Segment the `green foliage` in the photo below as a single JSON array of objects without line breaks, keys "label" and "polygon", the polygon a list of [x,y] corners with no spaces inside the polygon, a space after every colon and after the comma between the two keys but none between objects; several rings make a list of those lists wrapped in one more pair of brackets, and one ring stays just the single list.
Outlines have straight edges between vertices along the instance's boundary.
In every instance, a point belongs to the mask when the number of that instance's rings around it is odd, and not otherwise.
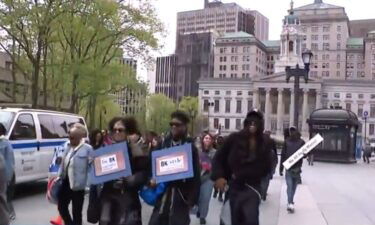
[{"label": "green foliage", "polygon": [[[87,116],[90,126],[95,127],[98,123],[97,117],[100,113],[99,109],[102,101],[108,100],[108,95],[124,88],[137,88],[139,83],[130,67],[119,63],[123,56],[141,59],[147,63],[151,58],[150,52],[162,47],[159,40],[164,34],[164,28],[157,16],[150,0],[141,0],[129,3],[128,1],[107,1],[99,0],[81,1],[55,0],[35,1],[5,0],[0,2],[0,27],[5,32],[0,37],[0,47],[11,55],[18,73],[22,74],[30,83],[32,103],[34,107],[48,106],[60,110],[64,108],[76,113],[81,112]],[[44,97],[43,101],[39,100],[40,96]]]},{"label": "green foliage", "polygon": [[148,97],[146,103],[146,121],[147,129],[150,130],[157,132],[159,134],[167,132],[169,130],[170,114],[177,109],[177,108],[175,104],[171,99],[166,96],[162,94],[155,94]]},{"label": "green foliage", "polygon": [[190,125],[190,134],[194,135],[196,132],[195,128],[199,127],[197,126],[198,120],[197,121],[198,115],[198,108],[199,104],[198,101],[198,97],[184,96],[179,104],[179,109],[180,109],[186,112],[189,116],[191,121]]}]

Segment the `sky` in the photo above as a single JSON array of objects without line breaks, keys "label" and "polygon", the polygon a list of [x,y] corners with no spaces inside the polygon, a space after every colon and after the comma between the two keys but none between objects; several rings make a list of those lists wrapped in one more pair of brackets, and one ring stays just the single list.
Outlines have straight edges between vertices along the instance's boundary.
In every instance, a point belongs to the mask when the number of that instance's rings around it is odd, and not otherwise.
[{"label": "sky", "polygon": [[[154,0],[154,4],[158,13],[160,19],[165,25],[167,32],[167,36],[164,42],[164,47],[159,55],[168,55],[173,53],[175,49],[176,20],[177,12],[202,9],[204,4],[204,0]],[[290,7],[290,0],[222,0],[222,2],[227,3],[234,2],[246,9],[256,10],[268,18],[270,23],[269,30],[269,40],[278,40],[280,36],[282,25],[282,20],[287,13],[287,11]],[[326,3],[344,7],[350,20],[367,19],[375,18],[374,8],[375,10],[375,0],[322,0]],[[297,7],[313,3],[315,0],[294,0],[294,6]],[[140,79],[147,80],[147,73],[143,72],[140,75]]]}]

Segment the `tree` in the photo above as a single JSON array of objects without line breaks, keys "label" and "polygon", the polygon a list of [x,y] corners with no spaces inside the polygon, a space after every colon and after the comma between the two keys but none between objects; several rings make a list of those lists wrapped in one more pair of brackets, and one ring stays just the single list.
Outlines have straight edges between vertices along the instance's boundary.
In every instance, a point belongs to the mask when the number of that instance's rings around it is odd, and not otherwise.
[{"label": "tree", "polygon": [[[31,89],[32,103],[33,107],[38,106],[40,73],[42,69],[43,56],[46,55],[46,51],[49,41],[49,37],[51,33],[51,24],[61,13],[60,9],[61,7],[62,1],[49,0],[41,1],[26,1],[9,0],[0,2],[0,27],[6,34],[0,42],[0,46],[11,56],[15,68],[16,68],[26,76],[31,82]],[[19,64],[14,50],[16,44],[22,52],[22,53],[27,59],[32,68],[31,75]],[[14,83],[17,81],[13,77]]]},{"label": "tree", "polygon": [[[99,0],[81,1],[59,0],[36,0],[32,1],[12,0],[5,0],[0,3],[0,27],[2,31],[0,45],[11,57],[18,72],[24,75],[31,84],[32,107],[40,106],[39,96],[44,96],[42,105],[46,106],[48,101],[58,110],[69,107],[69,111],[76,113],[81,112],[83,108],[91,126],[95,126],[99,110],[97,106],[104,97],[125,87],[130,87],[137,82],[133,76],[129,76],[125,71],[129,68],[121,62],[124,55],[134,58],[143,59],[146,63],[152,58],[150,52],[158,49],[161,45],[159,40],[164,35],[164,29],[150,0],[128,1],[107,1]],[[15,75],[13,80],[16,85]],[[70,103],[67,107],[65,102]]]},{"label": "tree", "polygon": [[179,109],[180,109],[186,112],[190,118],[191,122],[190,123],[191,127],[190,128],[190,132],[193,136],[195,133],[195,125],[197,121],[198,111],[198,105],[199,105],[197,97],[185,96],[185,98],[184,96],[179,104]]},{"label": "tree", "polygon": [[177,108],[175,104],[171,99],[166,96],[162,94],[155,94],[150,96],[149,96],[146,101],[146,123],[148,130],[156,131],[159,135],[160,134],[167,131],[169,128],[170,116],[172,112],[176,110],[176,108]]}]

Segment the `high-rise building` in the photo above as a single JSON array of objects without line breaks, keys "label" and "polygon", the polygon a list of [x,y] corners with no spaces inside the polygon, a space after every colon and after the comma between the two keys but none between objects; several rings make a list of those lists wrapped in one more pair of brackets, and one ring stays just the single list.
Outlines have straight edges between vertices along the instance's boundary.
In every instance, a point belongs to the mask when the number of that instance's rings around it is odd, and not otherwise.
[{"label": "high-rise building", "polygon": [[[120,107],[121,113],[124,115],[135,115],[141,112],[145,109],[145,101],[147,93],[146,85],[138,80],[136,85],[123,87],[122,89],[117,91],[113,94],[115,97],[115,101]],[[130,58],[120,58],[120,63],[129,66],[124,70],[125,76],[132,76],[136,80],[137,68],[137,60]]]},{"label": "high-rise building", "polygon": [[156,74],[155,91],[157,93],[161,93],[174,100],[177,100],[177,75],[176,77],[177,71],[177,56],[173,54],[172,55],[161,57],[157,57],[156,64],[156,71],[155,76]]},{"label": "high-rise building", "polygon": [[294,118],[294,89],[293,82],[286,83],[285,65],[294,67],[297,63],[302,68],[301,53],[304,49],[311,49],[314,54],[308,83],[301,82],[299,109],[299,126],[304,137],[308,137],[308,126],[306,121],[312,111],[318,108],[340,107],[353,111],[363,124],[363,112],[368,112],[366,131],[365,127],[361,125],[358,131],[363,137],[365,131],[368,138],[375,138],[375,30],[367,32],[361,37],[350,37],[350,21],[347,16],[344,8],[325,3],[321,0],[316,0],[311,4],[290,10],[289,15],[284,18],[283,29],[279,40],[271,41],[261,41],[252,35],[241,32],[231,33],[222,35],[215,41],[214,54],[215,59],[213,77],[199,79],[199,91],[200,111],[209,121],[209,126],[212,131],[220,128],[223,136],[242,128],[242,122],[248,111],[254,108],[260,109],[265,115],[265,128],[272,131],[278,139],[282,137],[282,130],[292,125]]},{"label": "high-rise building", "polygon": [[[218,0],[211,1],[205,0],[203,9],[181,12],[177,13],[176,46],[175,55],[177,59],[176,78],[175,88],[177,93],[173,98],[179,100],[184,96],[198,96],[198,85],[197,81],[201,78],[205,78],[213,76],[213,48],[214,40],[221,34],[237,32],[241,31],[253,35],[261,40],[268,40],[268,34],[269,24],[267,18],[257,11],[246,10],[235,3],[223,3]],[[161,88],[156,87],[156,93],[163,93]],[[157,80],[163,80],[157,77]],[[164,86],[169,85],[167,82]]]},{"label": "high-rise building", "polygon": [[189,11],[179,12],[177,15],[177,43],[178,41],[179,35],[189,33],[217,31],[215,32],[221,33],[243,31],[254,35],[254,21],[255,19],[253,15],[235,3],[223,3],[220,1],[216,1],[210,2],[206,0],[205,3],[205,7],[202,9]]},{"label": "high-rise building", "polygon": [[254,17],[254,36],[258,39],[262,41],[264,41],[269,39],[269,19],[259,12],[260,11],[255,10],[249,10],[251,11],[247,11]]},{"label": "high-rise building", "polygon": [[213,75],[213,44],[215,39],[218,35],[213,32],[203,32],[201,33],[195,33],[180,35],[178,41],[176,51],[175,53],[177,57],[177,69],[176,74],[177,78],[176,82],[177,86],[177,100],[179,101],[184,96],[198,96],[198,85],[197,81],[202,77],[209,77]]},{"label": "high-rise building", "polygon": [[350,32],[350,36],[354,38],[359,38],[366,37],[367,33],[371,31],[375,30],[375,19],[366,19],[362,20],[351,20],[349,23]]}]

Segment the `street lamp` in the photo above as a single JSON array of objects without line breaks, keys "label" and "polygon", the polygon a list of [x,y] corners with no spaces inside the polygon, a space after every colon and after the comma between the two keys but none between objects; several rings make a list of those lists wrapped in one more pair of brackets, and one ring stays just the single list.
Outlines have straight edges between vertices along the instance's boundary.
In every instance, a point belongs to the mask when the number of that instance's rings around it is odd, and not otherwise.
[{"label": "street lamp", "polygon": [[209,102],[207,103],[208,111],[208,131],[210,131],[210,107],[212,107],[216,104],[213,102]]},{"label": "street lamp", "polygon": [[310,50],[305,50],[302,54],[302,59],[304,64],[304,68],[300,68],[298,64],[297,63],[296,68],[292,68],[288,65],[285,70],[286,72],[286,80],[288,84],[290,79],[293,75],[294,77],[294,120],[293,124],[298,130],[298,126],[299,104],[299,95],[300,81],[300,77],[304,77],[305,83],[309,82],[308,81],[308,76],[310,69],[310,65],[313,54]]}]

